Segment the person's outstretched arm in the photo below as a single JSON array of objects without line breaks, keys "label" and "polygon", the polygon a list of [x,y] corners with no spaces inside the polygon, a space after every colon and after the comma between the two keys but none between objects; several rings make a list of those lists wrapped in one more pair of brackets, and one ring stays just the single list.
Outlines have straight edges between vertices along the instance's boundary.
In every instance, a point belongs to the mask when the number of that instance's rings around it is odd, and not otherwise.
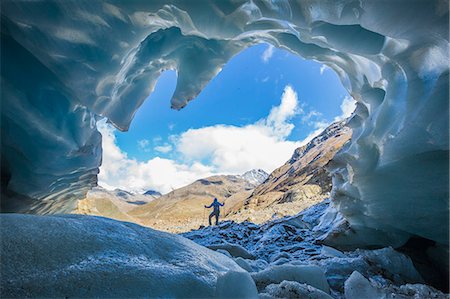
[{"label": "person's outstretched arm", "polygon": [[219,202],[220,205],[223,206],[224,206],[224,202],[222,203]]},{"label": "person's outstretched arm", "polygon": [[205,205],[204,207],[207,208],[211,208],[212,206],[212,204],[208,206]]}]

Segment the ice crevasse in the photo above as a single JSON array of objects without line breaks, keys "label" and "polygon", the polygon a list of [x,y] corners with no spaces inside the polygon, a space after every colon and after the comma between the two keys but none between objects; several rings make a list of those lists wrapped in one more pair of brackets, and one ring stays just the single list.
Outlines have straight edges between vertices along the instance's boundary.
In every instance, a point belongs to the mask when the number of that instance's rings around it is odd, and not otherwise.
[{"label": "ice crevasse", "polygon": [[449,188],[448,157],[449,152],[448,105],[449,42],[448,37],[448,1],[375,1],[369,0],[315,1],[252,0],[240,1],[1,1],[1,57],[2,211],[46,214],[68,211],[97,181],[98,168],[101,162],[101,137],[94,124],[101,117],[105,117],[120,130],[126,131],[136,111],[152,91],[161,72],[170,69],[177,70],[177,85],[171,101],[172,108],[181,109],[196,96],[234,55],[255,44],[268,43],[303,57],[324,63],[338,74],[343,85],[357,101],[357,108],[348,125],[353,129],[352,140],[333,160],[329,168],[333,175],[332,206],[321,224],[333,228],[323,237],[325,242],[341,248],[357,247],[400,246],[413,236],[432,240],[437,246],[437,257],[448,244],[448,220]]}]

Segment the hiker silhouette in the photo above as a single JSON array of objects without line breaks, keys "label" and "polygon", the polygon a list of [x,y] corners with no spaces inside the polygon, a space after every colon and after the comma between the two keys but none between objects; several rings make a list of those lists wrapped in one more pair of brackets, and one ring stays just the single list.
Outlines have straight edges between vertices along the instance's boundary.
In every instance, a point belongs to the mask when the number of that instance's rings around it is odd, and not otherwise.
[{"label": "hiker silhouette", "polygon": [[219,221],[218,221],[220,213],[220,206],[224,206],[224,203],[220,203],[217,199],[218,198],[214,198],[214,201],[208,206],[204,206],[205,208],[209,208],[213,207],[213,210],[209,216],[209,225],[212,225],[211,220],[213,216],[215,216],[216,222],[216,224],[217,226]]}]

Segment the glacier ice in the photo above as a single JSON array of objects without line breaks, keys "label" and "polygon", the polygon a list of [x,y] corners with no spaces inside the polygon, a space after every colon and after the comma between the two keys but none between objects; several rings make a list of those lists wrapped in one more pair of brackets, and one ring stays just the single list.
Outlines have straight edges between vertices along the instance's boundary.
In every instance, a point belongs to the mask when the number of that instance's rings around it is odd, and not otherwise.
[{"label": "glacier ice", "polygon": [[246,249],[239,245],[226,243],[222,243],[218,244],[215,244],[206,246],[210,249],[215,250],[224,250],[228,252],[232,257],[240,257],[248,259],[254,259],[254,256],[246,250]]},{"label": "glacier ice", "polygon": [[448,245],[449,162],[448,95],[448,2],[438,0],[426,1],[374,1],[370,0],[306,1],[185,1],[179,0],[151,1],[1,1],[2,161],[2,210],[41,213],[62,212],[96,183],[96,176],[101,160],[100,137],[95,127],[97,117],[105,117],[120,130],[127,130],[136,111],[152,91],[161,72],[168,69],[176,70],[178,77],[171,103],[173,108],[180,109],[196,96],[232,57],[244,49],[259,43],[268,43],[303,57],[324,63],[338,74],[344,86],[357,101],[356,111],[349,123],[353,130],[352,142],[334,158],[329,167],[333,175],[332,199],[336,217],[346,222],[323,240],[335,245],[379,247],[390,245],[400,246],[413,236],[432,240],[441,251]]},{"label": "glacier ice", "polygon": [[406,284],[399,287],[395,286],[383,286],[378,284],[372,280],[370,281],[363,276],[358,271],[354,271],[345,282],[345,298],[348,299],[373,298],[387,299],[402,298],[412,298],[416,299],[425,298],[432,298],[441,299],[448,298],[448,295],[422,284]]},{"label": "glacier ice", "polygon": [[288,264],[284,265],[275,265],[256,273],[252,273],[252,277],[255,282],[258,289],[263,289],[269,285],[280,283],[283,281],[294,281],[310,285],[326,293],[330,292],[328,283],[324,273],[318,266],[310,265],[291,265]]},{"label": "glacier ice", "polygon": [[347,299],[368,298],[384,298],[381,291],[372,286],[368,280],[358,272],[354,271],[349,278],[345,281],[345,296]]},{"label": "glacier ice", "polygon": [[254,299],[258,298],[257,290],[255,284],[250,275],[246,272],[240,272],[228,271],[217,279],[216,290],[215,294],[216,298],[243,298]]},{"label": "glacier ice", "polygon": [[334,298],[326,293],[309,285],[300,283],[293,281],[284,281],[279,284],[271,284],[266,287],[263,293],[259,294],[261,299],[283,298],[290,299],[302,298],[315,299],[329,299]]},{"label": "glacier ice", "polygon": [[256,287],[249,274],[243,270],[229,258],[179,236],[154,230],[130,223],[122,222],[100,217],[76,215],[44,216],[13,214],[2,214],[0,218],[1,224],[1,236],[2,260],[0,286],[2,297],[9,298],[23,298],[34,297],[57,298],[79,297],[86,298],[100,297],[107,298],[211,298],[216,295],[221,296],[234,295],[228,290],[230,285],[240,286],[235,294],[242,298],[256,298]]}]

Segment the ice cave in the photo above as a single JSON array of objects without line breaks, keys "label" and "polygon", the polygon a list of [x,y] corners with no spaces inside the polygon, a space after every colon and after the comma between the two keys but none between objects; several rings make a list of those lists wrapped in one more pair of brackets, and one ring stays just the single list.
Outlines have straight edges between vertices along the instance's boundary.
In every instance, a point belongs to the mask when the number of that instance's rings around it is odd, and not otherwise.
[{"label": "ice cave", "polygon": [[[155,232],[144,232],[139,226],[88,217],[52,215],[69,211],[96,183],[102,155],[101,136],[96,127],[96,121],[104,117],[119,130],[127,131],[136,111],[153,89],[161,73],[166,70],[177,70],[177,85],[170,104],[173,109],[181,109],[194,99],[232,57],[247,48],[260,43],[267,43],[305,58],[323,63],[337,73],[343,85],[358,103],[349,125],[353,131],[351,142],[335,156],[329,169],[333,176],[331,203],[316,225],[322,243],[340,250],[367,250],[387,247],[398,248],[408,244],[432,262],[443,273],[448,273],[449,237],[449,2],[445,0],[384,1],[364,0],[314,1],[265,0],[209,1],[166,0],[146,1],[45,1],[1,1],[1,196],[2,264],[1,287],[2,297],[58,297],[65,296],[90,297],[257,297],[258,279],[264,279],[264,273],[251,276],[226,257],[203,248],[177,236],[170,237]],[[367,298],[391,298],[375,292],[360,273],[354,272],[344,284],[347,298],[358,298],[355,286],[365,290]],[[302,281],[301,288],[316,287],[315,298],[329,298],[320,278]],[[317,269],[305,267],[292,274],[314,276]],[[86,285],[83,281],[101,280],[102,275],[106,277],[101,287],[94,283]],[[243,284],[236,293],[229,289],[232,284]],[[169,241],[178,245],[171,251],[167,249]],[[53,251],[57,251],[55,259],[44,256]],[[107,262],[108,256],[116,256],[115,262]],[[124,233],[113,233],[115,225]],[[163,278],[172,274],[173,282]],[[287,266],[277,271],[292,271]],[[134,251],[133,259],[124,257]],[[56,283],[48,277],[60,277]],[[285,281],[284,287],[294,287]]]}]

